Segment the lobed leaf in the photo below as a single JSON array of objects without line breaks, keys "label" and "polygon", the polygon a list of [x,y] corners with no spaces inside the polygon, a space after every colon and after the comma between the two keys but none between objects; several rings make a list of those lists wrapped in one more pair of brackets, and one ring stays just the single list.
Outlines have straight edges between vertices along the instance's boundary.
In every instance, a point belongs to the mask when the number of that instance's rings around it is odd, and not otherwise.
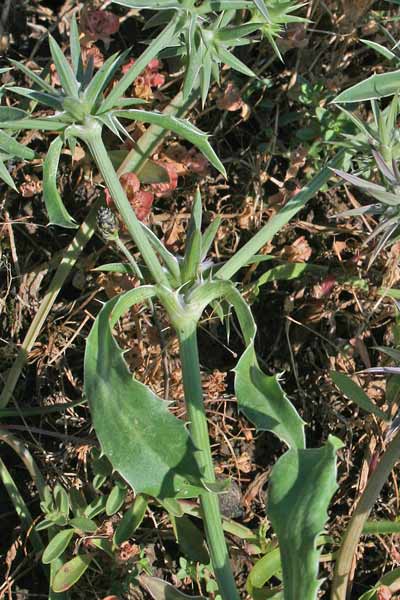
[{"label": "lobed leaf", "polygon": [[93,424],[104,455],[108,457],[114,468],[137,493],[143,493],[160,498],[181,496],[189,497],[190,484],[195,487],[191,490],[196,495],[201,489],[201,475],[194,454],[194,446],[185,424],[170,413],[166,402],[160,399],[147,387],[133,378],[123,358],[123,354],[112,334],[112,328],[120,316],[134,304],[152,297],[155,293],[154,286],[144,286],[128,292],[106,303],[97,318],[87,341],[85,356],[85,392],[89,402]]},{"label": "lobed leaf", "polygon": [[239,410],[253,423],[258,431],[271,431],[291,448],[305,448],[304,422],[282,389],[278,376],[269,376],[263,373],[258,365],[253,340],[241,357],[235,369],[235,392],[237,397]]},{"label": "lobed leaf", "polygon": [[337,438],[330,436],[325,446],[318,449],[301,449],[295,448],[288,451],[280,458],[273,468],[270,478],[267,506],[267,514],[278,539],[280,547],[285,600],[316,599],[319,586],[318,573],[320,551],[316,547],[316,538],[324,528],[327,518],[327,510],[332,497],[337,488],[336,477],[336,452],[343,445]]}]

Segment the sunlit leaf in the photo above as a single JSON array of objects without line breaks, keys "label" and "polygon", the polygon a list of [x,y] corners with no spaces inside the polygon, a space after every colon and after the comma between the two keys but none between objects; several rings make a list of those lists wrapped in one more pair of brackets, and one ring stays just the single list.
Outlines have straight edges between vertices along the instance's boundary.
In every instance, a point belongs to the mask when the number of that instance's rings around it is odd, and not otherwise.
[{"label": "sunlit leaf", "polygon": [[45,564],[49,564],[56,559],[61,556],[68,546],[74,534],[74,529],[64,529],[66,530],[59,531],[51,540],[45,549],[42,556],[42,562]]},{"label": "sunlit leaf", "polygon": [[69,590],[83,575],[89,566],[93,558],[92,554],[84,554],[76,556],[61,567],[55,575],[52,582],[52,590],[59,593]]},{"label": "sunlit leaf", "polygon": [[209,135],[200,130],[186,119],[182,119],[166,114],[148,111],[132,109],[125,111],[115,111],[116,116],[120,117],[149,123],[163,127],[164,129],[172,131],[197,146],[214,167],[224,175],[226,175],[225,169],[221,162],[215,153],[208,140]]},{"label": "sunlit leaf", "polygon": [[73,97],[78,98],[79,86],[76,78],[70,65],[60,47],[54,38],[49,34],[49,43],[51,55],[62,86],[66,94]]},{"label": "sunlit leaf", "polygon": [[320,552],[316,547],[316,539],[325,526],[327,519],[327,510],[333,495],[337,488],[336,477],[336,452],[342,445],[339,439],[330,436],[325,446],[318,449],[292,449],[286,452],[273,467],[269,482],[267,506],[267,514],[278,538],[281,556],[285,600],[316,599],[319,586],[318,573]]},{"label": "sunlit leaf", "polygon": [[206,598],[202,596],[189,596],[178,590],[170,584],[160,579],[142,574],[139,578],[140,583],[145,587],[154,600],[206,600]]},{"label": "sunlit leaf", "polygon": [[352,103],[381,98],[393,95],[400,91],[400,70],[381,74],[376,74],[344,91],[335,98],[334,103]]},{"label": "sunlit leaf", "polygon": [[63,141],[61,137],[57,137],[51,143],[43,165],[43,196],[49,218],[50,224],[54,224],[68,228],[76,228],[76,223],[69,214],[64,205],[60,194],[57,187],[57,183],[58,167],[61,150],[63,146]]},{"label": "sunlit leaf", "polygon": [[188,496],[187,485],[199,486],[195,493],[201,490],[201,475],[194,456],[194,447],[185,424],[170,413],[166,402],[160,399],[147,387],[133,378],[123,358],[123,354],[112,334],[112,328],[119,317],[135,303],[144,301],[154,295],[155,290],[151,285],[132,290],[106,303],[97,318],[88,338],[85,355],[85,392],[89,402],[93,424],[103,452],[109,459],[113,466],[137,493],[143,493],[160,498],[180,496]]}]

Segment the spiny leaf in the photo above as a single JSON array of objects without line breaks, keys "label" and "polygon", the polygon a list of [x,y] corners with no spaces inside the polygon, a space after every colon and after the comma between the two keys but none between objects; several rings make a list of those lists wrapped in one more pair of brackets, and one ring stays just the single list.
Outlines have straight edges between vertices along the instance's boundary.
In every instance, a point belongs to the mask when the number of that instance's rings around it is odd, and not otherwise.
[{"label": "spiny leaf", "polygon": [[60,47],[54,38],[49,34],[49,43],[51,55],[53,59],[56,70],[63,88],[66,93],[66,95],[78,98],[79,96],[79,85],[71,67],[64,55]]},{"label": "spiny leaf", "polygon": [[76,228],[77,226],[75,222],[69,214],[64,205],[57,187],[57,181],[58,167],[61,150],[63,146],[63,139],[59,136],[51,143],[43,165],[43,196],[49,218],[50,224],[55,224],[67,228]]},{"label": "spiny leaf", "polygon": [[286,452],[273,467],[269,482],[269,488],[267,504],[267,514],[278,538],[281,556],[285,600],[316,599],[319,586],[318,573],[320,551],[316,549],[316,539],[323,529],[327,519],[327,510],[332,497],[337,488],[336,477],[336,452],[343,445],[337,438],[330,436],[325,446],[318,449],[292,449]]},{"label": "spiny leaf", "polygon": [[155,294],[154,286],[143,286],[117,297],[106,303],[97,318],[88,339],[85,354],[85,392],[89,402],[93,424],[103,452],[109,459],[113,466],[137,493],[143,493],[160,498],[182,496],[189,496],[190,483],[195,487],[191,493],[198,494],[201,488],[201,475],[194,456],[194,447],[184,423],[172,415],[168,410],[166,402],[161,400],[147,387],[133,378],[123,358],[123,354],[112,334],[112,328],[119,317],[134,304],[144,301]]},{"label": "spiny leaf", "polygon": [[[160,51],[169,45],[169,43],[180,30],[176,21],[172,20],[150,44],[144,52],[140,56],[129,70],[113,88],[102,105],[103,110],[110,110],[118,105],[119,100],[137,77],[141,74],[152,59],[158,55]],[[165,5],[165,0],[162,1]]]},{"label": "spiny leaf", "polygon": [[15,86],[9,86],[8,90],[17,94],[35,101],[59,111],[63,108],[60,100],[54,94],[50,94],[26,88],[19,87]]},{"label": "spiny leaf", "polygon": [[396,94],[400,89],[400,69],[392,72],[381,74],[376,74],[344,91],[335,98],[334,103],[352,103],[375,99],[378,99]]},{"label": "spiny leaf", "polygon": [[278,376],[269,376],[263,373],[258,366],[253,342],[251,342],[239,361],[235,369],[235,391],[238,401],[239,409],[256,427],[260,431],[271,431],[292,448],[305,448],[304,423],[282,389]]},{"label": "spiny leaf", "polygon": [[35,152],[27,146],[24,145],[18,142],[13,138],[4,132],[0,130],[0,150],[4,151],[11,156],[12,155],[19,158],[29,160],[35,158]]},{"label": "spiny leaf", "polygon": [[193,144],[198,147],[205,156],[216,169],[226,176],[226,172],[224,167],[211,146],[208,140],[208,135],[196,127],[187,120],[178,118],[173,116],[155,112],[132,109],[125,111],[115,111],[115,114],[119,117],[145,122],[158,125],[179,135]]},{"label": "spiny leaf", "polygon": [[27,67],[21,62],[9,59],[11,64],[19,70],[24,73],[26,77],[32,81],[40,88],[45,92],[51,95],[56,95],[56,93],[52,86],[46,81]]}]

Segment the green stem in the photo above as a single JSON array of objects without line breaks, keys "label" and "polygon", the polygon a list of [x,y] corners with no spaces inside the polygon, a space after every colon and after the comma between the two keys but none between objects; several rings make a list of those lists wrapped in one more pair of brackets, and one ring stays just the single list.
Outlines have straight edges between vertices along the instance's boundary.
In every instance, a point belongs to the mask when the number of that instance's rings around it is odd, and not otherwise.
[{"label": "green stem", "polygon": [[231,279],[233,275],[249,262],[258,251],[286,224],[301,210],[303,209],[306,204],[329,180],[332,176],[332,169],[342,164],[346,151],[342,149],[319,173],[274,216],[233,256],[217,271],[216,277],[220,279]]},{"label": "green stem", "polygon": [[50,285],[30,326],[16,358],[9,372],[3,389],[0,398],[0,409],[6,407],[13,393],[23,367],[26,363],[28,355],[33,346],[62,286],[86,244],[90,240],[95,230],[97,212],[102,200],[97,200],[91,209],[86,219],[82,224],[77,234],[65,251],[62,259],[58,266]]},{"label": "green stem", "polygon": [[169,287],[168,279],[161,265],[153,248],[148,240],[136,215],[127,198],[118,176],[114,168],[102,139],[102,129],[100,124],[94,119],[88,119],[84,126],[80,127],[76,127],[78,136],[85,141],[94,159],[115,204],[133,240],[136,244],[140,252],[156,283]]},{"label": "green stem", "polygon": [[[190,429],[193,441],[198,451],[197,455],[199,464],[204,473],[205,480],[209,482],[215,482],[215,476],[210,446],[207,422],[204,405],[201,381],[196,331],[195,327],[190,326],[181,328],[178,332],[180,345],[180,355],[182,367],[184,391],[187,408],[190,421]],[[218,497],[215,493],[206,490],[200,494],[200,503],[204,518],[204,523],[212,564],[218,584],[220,593],[223,600],[239,600],[239,595],[235,583],[224,536]]]},{"label": "green stem", "polygon": [[349,583],[349,578],[353,560],[362,531],[369,515],[377,499],[395,464],[400,456],[400,433],[397,433],[396,437],[392,440],[370,478],[349,522],[340,548],[338,552],[337,557],[332,588],[331,600],[345,600],[350,596]]},{"label": "green stem", "polygon": [[[4,387],[0,396],[0,408],[4,408],[9,402],[28,356],[53,305],[60,290],[85,246],[94,234],[97,211],[100,205],[100,201],[93,206],[74,239],[64,252],[64,256],[59,264],[46,294],[34,319],[31,324],[19,351],[18,355],[9,372]],[[130,151],[118,170],[118,175],[133,171],[139,171],[148,159],[157,149],[167,134],[167,130],[152,124],[141,137],[134,148]],[[184,99],[182,93],[178,93],[168,106],[164,109],[163,113],[173,116],[182,117],[196,102],[200,96],[199,88],[195,88],[188,99]]]}]

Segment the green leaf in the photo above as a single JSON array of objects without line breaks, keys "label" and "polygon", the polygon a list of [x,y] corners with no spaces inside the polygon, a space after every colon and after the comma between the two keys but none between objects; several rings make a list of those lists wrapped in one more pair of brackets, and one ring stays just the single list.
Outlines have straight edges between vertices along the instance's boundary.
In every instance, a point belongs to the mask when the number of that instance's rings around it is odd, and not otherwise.
[{"label": "green leaf", "polygon": [[139,578],[141,585],[145,587],[154,600],[206,600],[206,598],[202,596],[189,596],[178,590],[170,584],[160,579],[146,575],[141,575]]},{"label": "green leaf", "polygon": [[125,500],[127,491],[126,487],[118,484],[116,484],[111,491],[107,499],[106,508],[106,515],[110,516],[114,515],[120,509],[123,504]]},{"label": "green leaf", "polygon": [[51,540],[45,549],[42,556],[42,560],[43,564],[49,564],[53,561],[61,556],[68,546],[74,534],[74,529],[66,529],[57,533]]},{"label": "green leaf", "polygon": [[398,61],[398,58],[395,53],[394,53],[386,48],[380,44],[379,43],[364,39],[360,39],[360,41],[380,54],[385,58],[389,60],[397,59]]},{"label": "green leaf", "polygon": [[210,558],[206,546],[204,536],[192,521],[187,516],[183,515],[182,517],[172,517],[172,522],[174,527],[175,535],[182,553],[187,558],[205,565],[209,564]]},{"label": "green leaf", "polygon": [[83,73],[83,67],[81,51],[79,31],[77,24],[75,13],[71,19],[70,26],[70,43],[71,59],[74,75],[78,81],[80,81]]},{"label": "green leaf", "polygon": [[107,498],[106,496],[100,496],[94,500],[85,508],[84,513],[85,517],[89,519],[93,519],[94,518],[105,511],[105,509]]},{"label": "green leaf", "polygon": [[54,576],[52,583],[52,588],[54,592],[60,593],[69,590],[83,575],[89,566],[94,556],[90,554],[86,554],[84,555],[78,555],[63,565]]},{"label": "green leaf", "polygon": [[226,63],[229,66],[235,70],[249,77],[256,78],[256,76],[254,72],[235,56],[222,46],[218,46],[217,51],[218,55],[222,62]]},{"label": "green leaf", "polygon": [[209,225],[202,236],[201,253],[201,260],[204,260],[207,256],[210,249],[214,241],[222,220],[221,216],[217,215],[215,219]]},{"label": "green leaf", "polygon": [[114,3],[123,6],[130,8],[148,9],[157,10],[162,10],[181,9],[181,3],[177,0],[113,0]]},{"label": "green leaf", "polygon": [[71,67],[59,45],[53,37],[49,34],[49,40],[50,52],[58,75],[62,86],[67,96],[71,96],[79,99],[79,85]]},{"label": "green leaf", "polygon": [[54,491],[54,498],[56,510],[58,510],[63,516],[68,517],[70,508],[68,492],[60,484],[56,484]]},{"label": "green leaf", "polygon": [[181,281],[180,274],[180,268],[179,263],[175,256],[167,250],[164,244],[160,241],[158,237],[151,229],[147,227],[142,223],[142,227],[152,245],[161,257],[163,261],[165,266],[178,285]]},{"label": "green leaf", "polygon": [[115,531],[113,540],[115,545],[119,546],[120,545],[131,537],[142,522],[148,506],[148,499],[143,495],[139,494],[131,506],[126,511],[118,525]]},{"label": "green leaf", "polygon": [[167,130],[170,130],[197,146],[204,155],[216,169],[226,176],[226,172],[224,167],[209,143],[207,134],[196,127],[187,120],[178,118],[170,115],[154,112],[133,109],[125,111],[115,111],[115,114],[120,117],[149,123],[160,126]]},{"label": "green leaf", "polygon": [[322,274],[326,272],[326,268],[315,265],[303,263],[288,263],[286,264],[279,265],[268,270],[259,277],[252,285],[255,287],[261,287],[261,286],[274,281],[288,281],[302,276],[307,273]]},{"label": "green leaf", "polygon": [[69,214],[64,205],[57,187],[57,179],[59,160],[63,144],[63,139],[59,135],[50,145],[43,166],[43,196],[49,218],[49,223],[58,225],[67,228],[76,228],[77,224]]},{"label": "green leaf", "polygon": [[0,150],[4,150],[7,154],[23,159],[30,160],[36,157],[35,152],[28,147],[18,142],[13,138],[4,132],[0,130]]},{"label": "green leaf", "polygon": [[318,191],[328,182],[331,177],[331,169],[339,167],[348,156],[345,150],[341,150],[325,167],[320,170],[316,176],[311,179],[303,189],[292,198],[288,202],[277,214],[270,218],[268,222],[217,271],[216,278],[221,279],[231,279],[233,275],[250,261],[253,257],[267,242],[271,240],[276,233],[297,214]]},{"label": "green leaf", "polygon": [[142,183],[148,184],[157,183],[169,183],[169,178],[168,171],[161,165],[151,160],[146,160],[143,164],[136,172],[136,174]]},{"label": "green leaf", "polygon": [[235,369],[235,392],[237,397],[239,410],[254,424],[259,431],[271,431],[291,448],[305,448],[304,423],[282,389],[278,376],[267,376],[258,367],[253,340],[241,357]]},{"label": "green leaf", "polygon": [[0,160],[0,179],[10,187],[16,191],[17,193],[18,191],[12,178],[7,168],[1,159]]},{"label": "green leaf", "polygon": [[268,23],[271,23],[271,19],[266,5],[264,1],[265,0],[253,0],[253,2],[256,7],[264,17]]},{"label": "green leaf", "polygon": [[[174,17],[170,22],[150,44],[135,62],[131,69],[125,74],[108,95],[106,99],[102,104],[102,111],[107,111],[117,106],[119,100],[137,77],[143,72],[152,59],[156,57],[162,49],[168,46],[170,41],[179,33],[180,29]],[[168,0],[162,0],[164,5]]]},{"label": "green leaf", "polygon": [[201,79],[201,93],[202,107],[204,108],[207,98],[211,82],[212,62],[211,52],[208,49],[203,56],[203,60],[202,67],[200,75]]},{"label": "green leaf", "polygon": [[362,533],[364,535],[389,535],[395,533],[400,533],[400,521],[381,520],[373,521],[371,520],[366,522],[363,528]]},{"label": "green leaf", "polygon": [[269,482],[269,486],[267,515],[278,538],[281,555],[285,600],[316,600],[319,585],[318,572],[320,551],[316,549],[316,540],[326,523],[328,506],[337,487],[336,478],[336,452],[343,445],[337,438],[330,436],[325,446],[318,449],[292,449],[286,452],[273,467]]},{"label": "green leaf", "polygon": [[85,533],[92,533],[96,532],[97,528],[97,524],[91,519],[80,516],[79,517],[75,517],[69,520],[69,525],[76,530],[81,531]]},{"label": "green leaf", "polygon": [[197,190],[193,206],[190,220],[187,232],[186,239],[184,259],[181,266],[182,282],[185,283],[197,277],[200,265],[202,242],[201,228],[202,218],[202,209],[201,196],[199,190]]},{"label": "green leaf", "polygon": [[386,421],[390,419],[382,410],[373,403],[359,385],[356,384],[350,377],[343,373],[334,371],[331,371],[331,376],[333,381],[344,395],[346,396],[364,410]]},{"label": "green leaf", "polygon": [[116,70],[125,59],[127,55],[126,51],[120,55],[119,55],[118,51],[108,58],[97,72],[89,84],[84,94],[84,98],[88,103],[91,110],[102,92],[105,89]]},{"label": "green leaf", "polygon": [[0,121],[0,129],[7,129],[16,131],[28,129],[36,130],[51,131],[61,131],[65,128],[66,124],[60,121],[53,119],[43,119],[26,118],[22,119],[18,119],[7,121]]},{"label": "green leaf", "polygon": [[27,67],[23,63],[10,59],[9,58],[10,63],[19,70],[29,79],[33,82],[41,89],[51,95],[56,95],[56,93],[52,86],[47,82]]},{"label": "green leaf", "polygon": [[337,96],[334,100],[335,103],[351,103],[383,98],[398,93],[400,89],[400,69],[392,72],[381,74],[376,74],[346,90]]},{"label": "green leaf", "polygon": [[143,493],[160,498],[189,495],[187,484],[197,486],[193,492],[198,493],[201,488],[201,475],[194,456],[194,447],[185,424],[170,413],[166,402],[161,400],[147,387],[133,378],[123,358],[123,354],[112,335],[112,328],[121,315],[134,304],[152,297],[155,292],[154,286],[144,286],[128,292],[106,303],[97,318],[88,339],[85,354],[85,392],[89,402],[93,424],[103,452],[123,478],[138,493]]},{"label": "green leaf", "polygon": [[261,589],[272,577],[277,575],[281,570],[281,557],[279,548],[274,548],[271,550],[255,563],[251,570],[247,579],[246,586],[247,592],[254,598],[254,591]]},{"label": "green leaf", "polygon": [[130,275],[134,274],[132,266],[130,264],[120,263],[108,263],[95,268],[94,271],[108,272],[128,274]]},{"label": "green leaf", "polygon": [[47,93],[25,88],[15,86],[11,86],[7,89],[14,93],[45,105],[50,107],[58,111],[62,110],[62,104],[60,99],[53,94],[49,94]]}]

